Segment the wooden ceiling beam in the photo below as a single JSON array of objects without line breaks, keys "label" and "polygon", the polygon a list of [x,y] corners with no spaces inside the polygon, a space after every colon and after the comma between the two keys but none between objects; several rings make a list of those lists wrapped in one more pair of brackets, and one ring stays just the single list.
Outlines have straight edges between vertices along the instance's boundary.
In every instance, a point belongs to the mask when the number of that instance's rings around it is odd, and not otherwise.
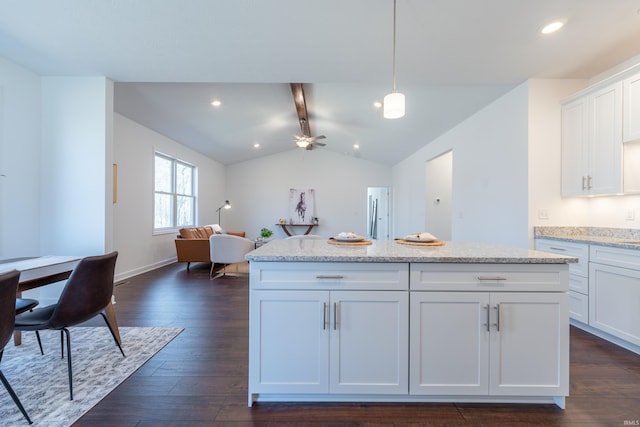
[{"label": "wooden ceiling beam", "polygon": [[298,119],[302,134],[307,136],[311,136],[305,97],[303,83],[290,83],[292,93]]}]

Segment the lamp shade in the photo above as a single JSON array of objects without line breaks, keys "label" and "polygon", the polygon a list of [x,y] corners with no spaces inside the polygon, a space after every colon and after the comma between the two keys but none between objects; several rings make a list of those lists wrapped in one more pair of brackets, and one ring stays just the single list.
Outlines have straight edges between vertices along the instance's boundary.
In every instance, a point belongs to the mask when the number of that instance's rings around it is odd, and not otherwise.
[{"label": "lamp shade", "polygon": [[402,118],[405,114],[405,98],[404,94],[397,92],[392,92],[384,97],[383,114],[384,118],[391,119]]}]

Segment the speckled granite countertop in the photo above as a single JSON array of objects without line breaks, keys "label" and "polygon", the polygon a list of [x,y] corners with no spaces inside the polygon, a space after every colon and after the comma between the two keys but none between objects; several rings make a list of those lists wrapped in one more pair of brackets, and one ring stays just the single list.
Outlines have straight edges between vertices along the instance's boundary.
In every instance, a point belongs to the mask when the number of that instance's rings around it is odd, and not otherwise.
[{"label": "speckled granite countertop", "polygon": [[563,241],[581,243],[596,244],[606,246],[640,250],[640,229],[634,229],[612,228],[592,227],[534,227],[534,237]]},{"label": "speckled granite countertop", "polygon": [[245,258],[250,261],[323,262],[415,262],[438,263],[502,263],[515,264],[519,263],[538,264],[555,264],[577,262],[576,258],[523,249],[484,243],[470,242],[446,242],[444,246],[415,246],[403,245],[393,241],[373,241],[372,245],[352,246],[331,244],[324,240],[298,240],[276,239],[249,253]]}]

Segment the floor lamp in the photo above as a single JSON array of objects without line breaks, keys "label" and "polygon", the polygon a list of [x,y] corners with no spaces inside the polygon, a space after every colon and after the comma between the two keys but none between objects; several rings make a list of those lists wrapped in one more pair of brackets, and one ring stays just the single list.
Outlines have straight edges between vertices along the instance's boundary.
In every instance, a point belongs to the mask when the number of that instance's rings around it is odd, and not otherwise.
[{"label": "floor lamp", "polygon": [[223,208],[226,209],[230,209],[231,207],[229,200],[225,200],[225,203],[217,209],[218,217],[218,223],[220,226],[221,222],[221,211]]}]

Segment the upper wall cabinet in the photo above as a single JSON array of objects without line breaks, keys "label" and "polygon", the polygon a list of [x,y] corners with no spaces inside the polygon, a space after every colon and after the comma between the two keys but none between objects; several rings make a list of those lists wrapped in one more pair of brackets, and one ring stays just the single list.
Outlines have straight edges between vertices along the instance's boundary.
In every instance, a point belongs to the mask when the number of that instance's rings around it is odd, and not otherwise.
[{"label": "upper wall cabinet", "polygon": [[623,139],[624,143],[640,140],[640,73],[624,80],[623,85],[623,98],[624,102],[623,125]]},{"label": "upper wall cabinet", "polygon": [[588,155],[587,142],[588,124],[587,120],[588,116],[588,97],[583,97],[562,106],[562,154],[562,196],[580,195],[584,194],[586,184],[585,179],[588,167]]},{"label": "upper wall cabinet", "polygon": [[562,105],[562,196],[600,195],[622,193],[622,82],[617,82],[575,99]]}]

